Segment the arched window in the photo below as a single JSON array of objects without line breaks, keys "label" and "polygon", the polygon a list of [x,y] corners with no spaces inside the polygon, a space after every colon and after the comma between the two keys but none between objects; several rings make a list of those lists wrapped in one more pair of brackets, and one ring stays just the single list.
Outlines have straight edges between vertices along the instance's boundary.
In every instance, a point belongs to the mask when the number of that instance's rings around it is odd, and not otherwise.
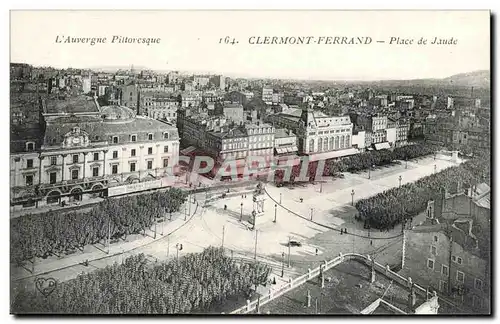
[{"label": "arched window", "polygon": [[315,145],[314,139],[311,139],[309,143],[309,152],[314,152],[314,143]]},{"label": "arched window", "polygon": [[340,141],[340,148],[344,148],[345,140],[344,135],[342,135]]},{"label": "arched window", "polygon": [[337,135],[335,138],[335,149],[338,149],[339,147],[339,138]]},{"label": "arched window", "polygon": [[334,137],[331,137],[329,141],[329,149],[332,150],[334,149]]},{"label": "arched window", "polygon": [[320,138],[318,140],[318,150],[316,151],[321,152],[323,147],[323,145],[322,147],[323,140],[324,139]]}]

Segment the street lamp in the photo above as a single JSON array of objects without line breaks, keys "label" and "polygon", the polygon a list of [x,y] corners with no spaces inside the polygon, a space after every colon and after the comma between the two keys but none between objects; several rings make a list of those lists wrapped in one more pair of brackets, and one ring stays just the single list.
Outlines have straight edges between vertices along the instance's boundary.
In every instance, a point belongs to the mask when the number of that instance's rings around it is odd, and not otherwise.
[{"label": "street lamp", "polygon": [[274,221],[272,222],[276,223],[277,215],[277,204],[275,204],[275,214]]},{"label": "street lamp", "polygon": [[285,256],[285,252],[282,252],[282,263],[281,276],[283,279],[284,275],[284,270]]},{"label": "street lamp", "polygon": [[176,244],[177,254],[177,261],[179,258],[179,251],[183,249],[183,245],[179,243]]},{"label": "street lamp", "polygon": [[242,212],[243,205],[243,201],[240,205],[241,206],[240,215],[240,220],[239,220],[241,223],[242,219],[242,214],[243,210]]},{"label": "street lamp", "polygon": [[281,206],[282,203],[282,193],[280,193],[280,201],[279,202]]},{"label": "street lamp", "polygon": [[400,174],[399,179],[399,187],[401,187],[402,176]]},{"label": "street lamp", "polygon": [[406,162],[405,169],[409,168],[408,167],[408,158],[406,158]]},{"label": "street lamp", "polygon": [[373,165],[369,167],[368,179],[371,179],[371,169],[376,167],[374,166],[376,165]]},{"label": "street lamp", "polygon": [[311,218],[311,222],[313,219],[313,208],[309,209],[311,210],[311,217],[310,215]]},{"label": "street lamp", "polygon": [[353,207],[353,198],[355,193],[354,188],[351,192],[352,201],[351,204]]}]

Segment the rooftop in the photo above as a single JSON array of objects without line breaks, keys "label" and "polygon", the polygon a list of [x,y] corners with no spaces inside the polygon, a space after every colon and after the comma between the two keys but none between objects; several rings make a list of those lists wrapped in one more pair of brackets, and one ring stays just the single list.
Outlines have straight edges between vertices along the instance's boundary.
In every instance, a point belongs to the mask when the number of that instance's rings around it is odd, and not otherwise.
[{"label": "rooftop", "polygon": [[[401,310],[406,311],[409,290],[390,280],[377,272],[375,283],[370,283],[371,270],[367,266],[355,261],[347,261],[325,272],[325,288],[321,289],[317,278],[307,282],[261,307],[261,313],[265,315],[268,311],[272,314],[321,314],[361,314],[361,311],[380,298]],[[309,290],[311,297],[311,307],[306,307],[307,294]],[[417,294],[416,306],[421,304],[425,301]],[[378,310],[392,314],[398,314],[390,310],[382,309]],[[316,312],[316,302],[319,308]]]},{"label": "rooftop", "polygon": [[64,100],[54,99],[46,99],[45,101],[46,113],[80,113],[99,112],[98,106],[94,98],[83,96],[79,96],[75,97],[68,97]]}]

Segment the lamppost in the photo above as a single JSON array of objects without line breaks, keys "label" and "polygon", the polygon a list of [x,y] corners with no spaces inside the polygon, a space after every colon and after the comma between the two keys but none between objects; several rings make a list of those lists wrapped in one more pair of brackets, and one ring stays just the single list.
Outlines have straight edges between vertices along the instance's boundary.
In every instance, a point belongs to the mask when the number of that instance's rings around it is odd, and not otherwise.
[{"label": "lamppost", "polygon": [[399,179],[399,187],[401,187],[402,176],[400,174]]},{"label": "lamppost", "polygon": [[323,182],[320,182],[320,193],[322,193],[323,185],[322,187]]},{"label": "lamppost", "polygon": [[371,169],[376,167],[374,166],[376,165],[373,165],[369,167],[368,179],[371,179]]},{"label": "lamppost", "polygon": [[310,216],[312,222],[313,219],[313,208],[309,209],[311,210],[311,215]]},{"label": "lamppost", "polygon": [[405,169],[409,168],[408,167],[408,158],[406,158],[406,162]]},{"label": "lamppost", "polygon": [[437,170],[437,166],[435,163],[434,168],[434,172],[438,171]]},{"label": "lamppost", "polygon": [[276,223],[277,217],[277,204],[275,204],[275,214],[274,221],[272,222]]},{"label": "lamppost", "polygon": [[279,202],[281,206],[282,203],[282,193],[280,193],[280,201]]},{"label": "lamppost", "polygon": [[283,279],[284,275],[284,268],[285,258],[285,254],[286,253],[282,252],[282,263],[281,276]]},{"label": "lamppost", "polygon": [[177,254],[177,261],[179,258],[179,251],[183,249],[183,245],[179,243],[176,244]]},{"label": "lamppost", "polygon": [[353,198],[355,193],[354,188],[351,192],[352,201],[351,202],[352,207],[353,205],[353,200],[354,202]]},{"label": "lamppost", "polygon": [[242,215],[243,209],[242,211],[243,205],[243,201],[240,205],[241,209],[240,210],[240,218],[239,220],[241,223],[242,219]]}]

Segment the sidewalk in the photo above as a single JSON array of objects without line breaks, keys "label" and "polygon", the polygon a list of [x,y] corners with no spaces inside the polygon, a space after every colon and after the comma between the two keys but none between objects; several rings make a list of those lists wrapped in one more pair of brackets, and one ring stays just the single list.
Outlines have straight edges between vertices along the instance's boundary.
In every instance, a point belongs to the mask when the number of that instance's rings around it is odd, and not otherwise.
[{"label": "sidewalk", "polygon": [[[79,265],[85,262],[91,262],[114,257],[148,245],[152,243],[157,242],[166,238],[171,234],[179,229],[189,222],[196,213],[200,211],[201,206],[197,207],[197,203],[192,203],[191,206],[192,213],[186,221],[184,221],[183,213],[178,212],[173,220],[166,222],[163,229],[164,235],[160,235],[162,226],[161,222],[157,226],[157,236],[154,240],[154,230],[146,230],[146,237],[139,234],[130,235],[127,239],[131,241],[112,243],[109,247],[109,253],[107,253],[107,248],[102,244],[89,245],[84,248],[84,252],[80,252],[60,258],[54,257],[50,260],[40,261],[39,257],[35,262],[35,271],[32,273],[23,267],[13,267],[11,264],[11,280],[16,281],[30,278]],[[31,262],[26,262],[26,267],[31,268]]]}]

